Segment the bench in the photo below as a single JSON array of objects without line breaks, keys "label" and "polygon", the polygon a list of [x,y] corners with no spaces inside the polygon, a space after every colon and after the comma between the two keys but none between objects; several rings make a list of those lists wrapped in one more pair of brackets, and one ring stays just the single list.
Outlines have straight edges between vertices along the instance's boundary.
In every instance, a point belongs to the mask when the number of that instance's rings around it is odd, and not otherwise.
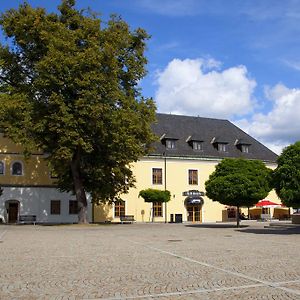
[{"label": "bench", "polygon": [[26,223],[33,224],[35,225],[36,221],[36,215],[20,215],[19,218],[19,223],[24,224]]},{"label": "bench", "polygon": [[122,215],[124,216],[120,216],[120,220],[122,224],[125,223],[131,223],[135,222],[134,217],[133,215]]}]

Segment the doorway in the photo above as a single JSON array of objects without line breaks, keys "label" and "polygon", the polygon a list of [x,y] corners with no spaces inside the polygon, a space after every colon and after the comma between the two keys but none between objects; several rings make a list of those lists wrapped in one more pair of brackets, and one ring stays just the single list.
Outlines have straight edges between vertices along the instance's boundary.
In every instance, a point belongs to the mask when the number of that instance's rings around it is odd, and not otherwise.
[{"label": "doorway", "polygon": [[202,205],[187,205],[187,212],[188,216],[187,217],[187,221],[192,222],[202,222]]},{"label": "doorway", "polygon": [[17,223],[18,219],[18,217],[19,203],[17,202],[9,202],[8,205],[8,223]]}]

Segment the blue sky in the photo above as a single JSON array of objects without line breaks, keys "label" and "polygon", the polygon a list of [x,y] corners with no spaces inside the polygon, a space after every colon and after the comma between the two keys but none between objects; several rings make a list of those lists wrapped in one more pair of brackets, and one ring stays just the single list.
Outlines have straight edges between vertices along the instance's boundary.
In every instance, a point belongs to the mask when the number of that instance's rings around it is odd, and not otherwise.
[{"label": "blue sky", "polygon": [[[107,21],[111,13],[118,13],[132,28],[143,27],[151,36],[146,54],[148,61],[148,74],[141,83],[144,95],[155,99],[159,112],[195,115],[228,119],[265,144],[278,153],[283,147],[300,139],[300,25],[300,1],[294,0],[225,0],[77,0],[77,7],[82,8],[89,6],[94,10],[101,13],[103,21]],[[46,7],[50,11],[55,11],[60,0],[28,0],[30,5]],[[17,8],[22,1],[1,1],[1,11],[11,8]]]}]

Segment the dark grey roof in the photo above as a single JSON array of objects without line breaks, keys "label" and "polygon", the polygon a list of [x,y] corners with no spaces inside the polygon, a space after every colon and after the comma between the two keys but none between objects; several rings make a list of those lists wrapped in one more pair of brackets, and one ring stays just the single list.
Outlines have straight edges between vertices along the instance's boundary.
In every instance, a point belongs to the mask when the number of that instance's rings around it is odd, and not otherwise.
[{"label": "dark grey roof", "polygon": [[[217,158],[234,157],[238,158],[243,157],[249,159],[257,159],[276,163],[277,155],[258,141],[247,134],[228,120],[186,116],[166,114],[157,113],[157,122],[152,125],[153,132],[158,136],[158,142],[154,143],[154,149],[151,154],[154,155],[162,155],[166,148],[160,139],[165,133],[165,137],[177,138],[175,149],[167,149],[167,156],[204,158]],[[194,150],[189,142],[194,137],[203,142],[203,151]],[[219,152],[216,146],[217,143],[227,143],[227,152]],[[243,153],[238,145],[243,144],[249,145],[249,153]]]}]

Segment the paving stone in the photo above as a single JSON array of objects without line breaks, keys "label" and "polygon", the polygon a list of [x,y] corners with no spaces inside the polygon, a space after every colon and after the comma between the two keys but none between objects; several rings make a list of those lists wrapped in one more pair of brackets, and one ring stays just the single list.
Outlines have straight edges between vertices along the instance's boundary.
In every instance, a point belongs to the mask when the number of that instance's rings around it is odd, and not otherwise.
[{"label": "paving stone", "polygon": [[253,222],[242,222],[249,227],[238,229],[227,224],[204,224],[200,225],[180,224],[84,225],[48,226],[30,225],[18,226],[0,225],[0,234],[2,240],[0,247],[1,254],[0,267],[0,299],[58,299],[62,300],[93,299],[179,299],[300,299],[300,260],[299,256],[300,240],[300,229],[279,228],[281,229],[264,228],[264,224]]}]

